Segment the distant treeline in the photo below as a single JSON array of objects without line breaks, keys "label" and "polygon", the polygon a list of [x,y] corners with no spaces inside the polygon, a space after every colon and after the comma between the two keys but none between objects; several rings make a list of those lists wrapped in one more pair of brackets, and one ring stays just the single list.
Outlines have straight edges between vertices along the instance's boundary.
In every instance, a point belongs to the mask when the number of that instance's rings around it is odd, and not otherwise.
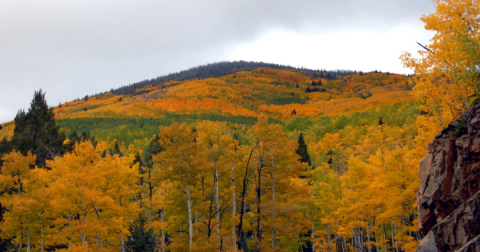
[{"label": "distant treeline", "polygon": [[223,76],[235,73],[239,71],[250,71],[260,67],[267,67],[275,69],[291,69],[303,71],[312,78],[322,78],[332,80],[336,79],[339,76],[345,76],[359,73],[363,73],[361,71],[341,70],[334,70],[332,71],[307,69],[302,67],[300,68],[284,65],[270,63],[247,61],[236,61],[230,62],[226,61],[224,62],[220,62],[203,65],[191,68],[190,69],[162,76],[148,80],[148,79],[114,89],[113,88],[108,91],[93,95],[87,95],[82,99],[86,100],[91,97],[111,92],[115,94],[129,94],[134,93],[137,89],[145,87],[149,85],[156,85],[170,81],[180,81],[194,79],[200,79]]}]

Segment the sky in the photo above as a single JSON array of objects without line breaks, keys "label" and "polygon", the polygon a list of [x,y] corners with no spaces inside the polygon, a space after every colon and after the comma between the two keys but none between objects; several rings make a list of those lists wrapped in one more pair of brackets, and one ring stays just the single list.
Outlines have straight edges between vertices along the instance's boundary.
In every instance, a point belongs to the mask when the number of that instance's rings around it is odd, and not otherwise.
[{"label": "sky", "polygon": [[430,0],[266,0],[134,0],[60,0],[24,1],[0,0],[0,123],[12,121],[19,109],[28,109],[35,90],[42,89],[50,106],[144,80],[214,62],[240,60],[269,62],[313,69],[372,71],[377,70],[394,73],[411,73],[410,69],[405,69],[398,58],[403,51],[414,53],[420,49],[416,42],[427,44],[434,33],[425,30],[420,17],[434,12],[434,6]]}]

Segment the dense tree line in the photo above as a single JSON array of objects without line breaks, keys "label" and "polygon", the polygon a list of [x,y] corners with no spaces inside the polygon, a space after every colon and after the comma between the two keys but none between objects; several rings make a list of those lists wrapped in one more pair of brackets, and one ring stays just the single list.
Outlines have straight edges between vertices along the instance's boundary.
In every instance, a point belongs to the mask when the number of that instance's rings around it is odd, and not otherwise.
[{"label": "dense tree line", "polygon": [[[302,67],[298,68],[286,65],[270,63],[247,61],[232,61],[234,62],[225,61],[223,62],[211,63],[206,65],[202,65],[178,72],[145,80],[116,88],[113,88],[107,91],[93,95],[87,95],[82,99],[86,101],[93,96],[101,95],[110,92],[117,94],[132,94],[139,91],[135,90],[151,85],[156,85],[170,81],[181,81],[195,79],[202,79],[214,77],[218,77],[233,74],[239,71],[250,71],[262,67],[267,67],[275,69],[290,69],[294,70],[305,71],[307,75],[313,78],[323,78],[329,80],[336,80],[338,76],[345,76],[360,73],[356,71],[346,70],[334,70],[330,71],[318,69],[317,70],[309,69]],[[76,100],[80,100],[78,97]]]},{"label": "dense tree line", "polygon": [[[409,139],[389,139],[390,135],[397,136],[402,129],[386,125],[349,128],[335,134],[327,134],[312,148],[315,155],[311,157],[303,134],[293,138],[277,124],[271,124],[266,116],[261,116],[253,126],[206,121],[188,125],[175,123],[170,126],[160,128],[159,132],[143,150],[131,146],[127,147],[115,140],[110,143],[96,140],[87,133],[78,134],[73,132],[54,158],[46,157],[43,169],[32,150],[24,154],[16,150],[4,153],[0,173],[0,202],[3,207],[1,231],[2,249],[22,251],[65,249],[73,251],[95,250],[112,251],[315,251],[319,249],[333,251],[412,248],[418,240],[418,233],[413,231],[414,211],[413,204],[415,183],[413,177],[418,157],[407,164],[402,157],[411,155]],[[385,186],[390,186],[392,194],[368,194]],[[59,127],[47,127],[52,136]],[[23,137],[29,135],[28,131],[17,131]],[[42,92],[36,92],[34,97],[43,97]],[[28,123],[17,127],[31,128]],[[398,172],[398,166],[406,168]],[[364,130],[369,132],[362,136]]]}]

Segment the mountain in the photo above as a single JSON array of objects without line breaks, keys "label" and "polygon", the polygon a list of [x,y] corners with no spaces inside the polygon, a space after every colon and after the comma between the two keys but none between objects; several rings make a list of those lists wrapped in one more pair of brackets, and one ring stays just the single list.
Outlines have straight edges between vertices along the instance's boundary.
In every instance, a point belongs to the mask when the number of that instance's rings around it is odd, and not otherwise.
[{"label": "mountain", "polygon": [[[346,71],[303,70],[263,63],[234,62],[213,64],[154,79],[148,82],[141,82],[100,94],[89,96],[59,105],[55,109],[57,122],[67,134],[73,131],[90,131],[101,139],[114,138],[128,145],[137,142],[140,147],[148,142],[138,140],[149,138],[156,133],[159,125],[169,125],[173,122],[193,122],[201,120],[223,121],[242,124],[253,125],[259,113],[266,113],[274,122],[285,123],[296,118],[300,118],[337,115],[366,109],[373,106],[394,104],[400,102],[410,102],[414,100],[409,94],[411,88],[408,84],[408,77],[396,74],[385,73]],[[229,73],[218,77],[185,79],[190,76],[203,76],[211,71],[214,75]],[[9,124],[1,137],[10,135],[13,129]],[[266,65],[275,67],[262,67],[247,71],[243,70]]]},{"label": "mountain", "polygon": [[[423,102],[414,99],[409,77],[391,73],[343,71],[334,72],[263,66],[251,69],[239,69],[222,76],[187,79],[163,79],[159,82],[114,90],[61,104],[54,108],[56,122],[69,138],[65,153],[47,161],[47,169],[29,169],[35,157],[12,152],[2,152],[4,163],[0,176],[9,193],[0,194],[0,202],[3,207],[2,238],[6,247],[19,249],[23,243],[11,244],[9,238],[32,236],[27,242],[36,248],[65,248],[69,244],[78,248],[88,247],[116,251],[150,246],[163,247],[170,251],[213,251],[224,250],[293,251],[377,251],[382,250],[413,251],[422,237],[417,228],[415,194],[418,189],[418,165],[432,136],[425,134],[425,124],[422,120],[430,114],[418,108]],[[9,122],[0,132],[0,138],[12,136],[14,125]],[[0,142],[0,147],[9,145],[7,140]],[[18,177],[17,167],[25,168]]]}]

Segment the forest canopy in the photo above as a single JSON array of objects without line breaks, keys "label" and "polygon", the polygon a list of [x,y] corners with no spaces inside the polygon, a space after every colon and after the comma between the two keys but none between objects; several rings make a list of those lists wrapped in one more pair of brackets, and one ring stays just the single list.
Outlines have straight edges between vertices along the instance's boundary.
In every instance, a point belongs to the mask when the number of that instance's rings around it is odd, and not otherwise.
[{"label": "forest canopy", "polygon": [[29,111],[20,110],[13,122],[2,126],[0,148],[0,251],[322,251],[414,251],[423,235],[418,229],[416,194],[418,187],[418,165],[427,152],[429,143],[438,131],[478,101],[479,58],[478,53],[479,3],[471,0],[436,0],[435,13],[422,17],[427,29],[437,32],[429,44],[421,44],[419,60],[406,53],[401,56],[405,66],[414,69],[415,76],[404,76],[391,73],[295,69],[285,66],[249,62],[217,63],[146,81],[62,104],[54,108],[48,106],[43,91],[35,91]]}]

